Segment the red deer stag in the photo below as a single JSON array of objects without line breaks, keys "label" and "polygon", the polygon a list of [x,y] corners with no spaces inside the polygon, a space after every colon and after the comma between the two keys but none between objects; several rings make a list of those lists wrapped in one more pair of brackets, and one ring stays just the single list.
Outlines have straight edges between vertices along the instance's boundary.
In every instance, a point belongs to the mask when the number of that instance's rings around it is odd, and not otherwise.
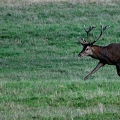
[{"label": "red deer stag", "polygon": [[110,44],[107,46],[98,46],[93,44],[98,41],[102,35],[104,31],[105,30],[111,26],[105,26],[104,28],[102,24],[101,26],[101,31],[99,36],[98,37],[94,37],[94,41],[93,42],[89,42],[89,39],[91,30],[92,30],[96,27],[94,26],[90,26],[88,30],[87,31],[84,25],[84,29],[87,34],[87,39],[80,38],[79,42],[82,44],[83,48],[83,49],[78,55],[79,57],[88,56],[93,57],[91,58],[98,59],[99,61],[99,62],[95,68],[84,78],[84,80],[88,79],[91,75],[97,71],[103,66],[106,64],[111,65],[115,65],[117,70],[117,73],[120,77],[120,43],[116,43]]}]

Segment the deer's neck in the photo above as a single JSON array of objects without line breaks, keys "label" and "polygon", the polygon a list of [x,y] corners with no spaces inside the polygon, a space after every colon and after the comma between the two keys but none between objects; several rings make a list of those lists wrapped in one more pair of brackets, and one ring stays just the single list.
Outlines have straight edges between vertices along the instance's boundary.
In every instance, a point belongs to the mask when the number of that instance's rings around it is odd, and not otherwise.
[{"label": "deer's neck", "polygon": [[96,45],[92,47],[92,49],[93,55],[91,57],[101,60],[102,60],[106,59],[107,55],[106,57],[106,47],[98,46],[96,46]]}]

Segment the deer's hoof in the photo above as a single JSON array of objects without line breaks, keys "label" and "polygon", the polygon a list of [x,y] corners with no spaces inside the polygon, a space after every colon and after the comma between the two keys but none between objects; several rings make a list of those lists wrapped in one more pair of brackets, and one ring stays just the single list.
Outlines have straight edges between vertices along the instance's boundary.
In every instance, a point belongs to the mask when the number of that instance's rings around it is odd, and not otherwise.
[{"label": "deer's hoof", "polygon": [[85,80],[89,79],[88,78],[87,75],[84,79]]}]

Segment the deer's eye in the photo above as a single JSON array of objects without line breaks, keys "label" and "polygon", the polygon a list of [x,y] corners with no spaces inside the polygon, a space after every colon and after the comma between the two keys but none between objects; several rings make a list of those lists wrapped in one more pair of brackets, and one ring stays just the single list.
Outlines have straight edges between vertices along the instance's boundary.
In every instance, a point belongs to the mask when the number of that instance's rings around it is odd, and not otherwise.
[{"label": "deer's eye", "polygon": [[86,51],[88,51],[88,48],[86,48]]}]

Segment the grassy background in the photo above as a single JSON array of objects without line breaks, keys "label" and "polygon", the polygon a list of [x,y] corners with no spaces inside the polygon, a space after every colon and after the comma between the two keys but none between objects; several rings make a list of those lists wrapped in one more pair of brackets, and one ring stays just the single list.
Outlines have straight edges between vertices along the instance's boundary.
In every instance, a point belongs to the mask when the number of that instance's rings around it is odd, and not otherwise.
[{"label": "grassy background", "polygon": [[86,26],[93,25],[99,26],[94,31],[94,34],[99,34],[100,26],[100,22],[104,25],[112,25],[105,33],[101,40],[100,40],[95,44],[102,45],[106,45],[110,43],[114,43],[119,42],[120,38],[120,2],[111,1],[107,2],[91,2],[89,3],[78,1],[43,3],[24,3],[21,1],[16,2],[12,1],[7,2],[3,0],[0,5],[0,69],[0,115],[1,119],[8,120],[77,120],[81,119],[102,120],[111,119],[120,120],[120,81],[116,71],[115,66],[109,66],[107,65],[91,76],[88,81],[83,81],[83,79],[96,65],[98,61],[88,57],[79,59],[77,55],[82,50],[82,46],[78,44],[77,37],[80,36],[85,37],[85,33],[83,29],[84,23]]}]

